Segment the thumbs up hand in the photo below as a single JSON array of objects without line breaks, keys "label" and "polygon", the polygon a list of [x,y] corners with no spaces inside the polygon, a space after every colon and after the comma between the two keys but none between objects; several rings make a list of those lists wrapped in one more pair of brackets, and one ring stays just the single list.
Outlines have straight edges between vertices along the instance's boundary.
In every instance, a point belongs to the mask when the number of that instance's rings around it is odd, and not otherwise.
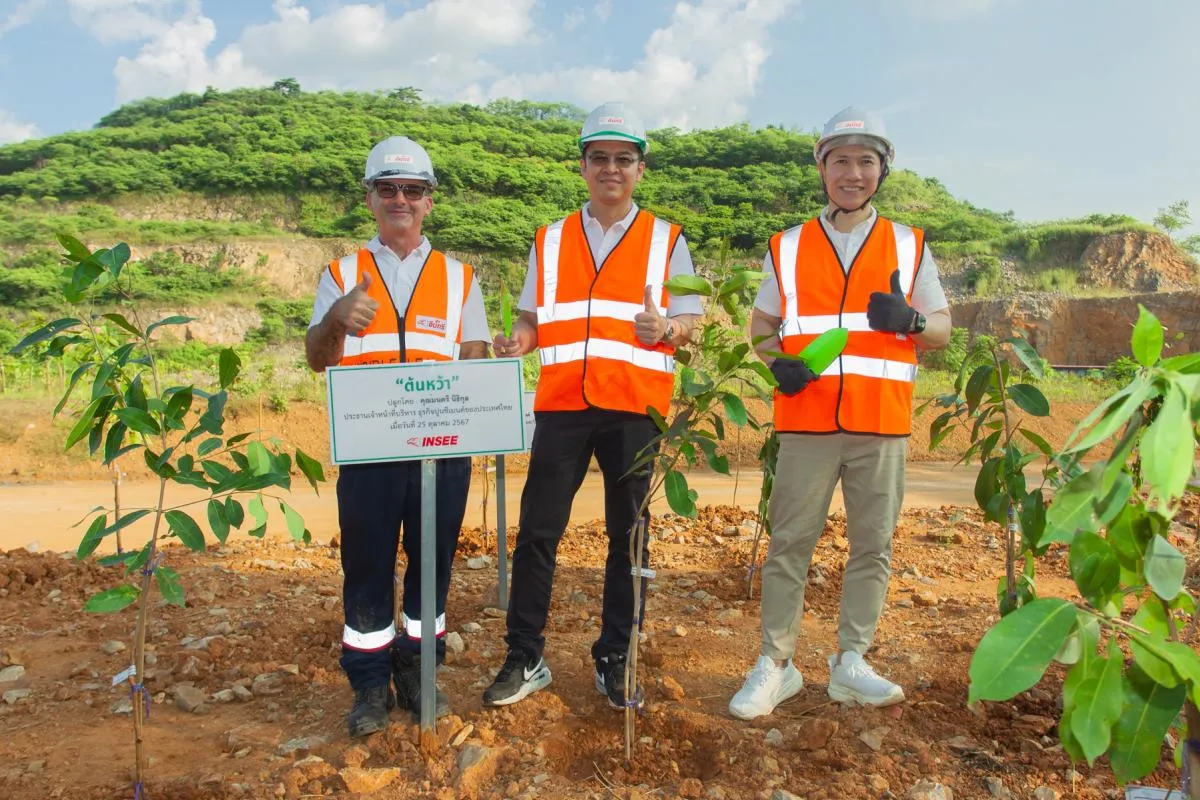
[{"label": "thumbs up hand", "polygon": [[369,292],[374,280],[372,273],[364,272],[358,284],[332,306],[329,313],[335,323],[342,331],[343,335],[361,336],[366,327],[374,320],[379,303],[370,296]]},{"label": "thumbs up hand", "polygon": [[646,285],[644,291],[644,310],[637,313],[634,318],[635,335],[644,346],[653,346],[661,342],[668,329],[668,320],[659,311],[653,295],[653,286]]},{"label": "thumbs up hand", "polygon": [[873,292],[870,296],[867,311],[868,324],[874,330],[883,332],[908,333],[912,331],[917,313],[908,303],[900,283],[900,274],[898,269],[892,273],[890,280],[890,292]]}]

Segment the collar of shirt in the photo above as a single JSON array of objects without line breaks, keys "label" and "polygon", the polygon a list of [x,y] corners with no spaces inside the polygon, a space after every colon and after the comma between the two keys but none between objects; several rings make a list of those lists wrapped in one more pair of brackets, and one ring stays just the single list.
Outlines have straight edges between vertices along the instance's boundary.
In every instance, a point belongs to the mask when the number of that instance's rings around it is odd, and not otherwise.
[{"label": "collar of shirt", "polygon": [[[593,230],[602,236],[605,232],[600,223],[592,214],[590,208],[590,201],[584,203],[582,210],[582,214],[583,224],[586,232],[590,235]],[[622,232],[631,225],[639,210],[638,205],[634,201],[627,215],[622,219],[614,223],[609,230],[615,230]]]},{"label": "collar of shirt", "polygon": [[865,236],[866,233],[874,223],[879,214],[873,206],[869,209],[869,214],[867,218],[853,227],[849,232],[836,231],[831,213],[836,209],[831,205],[827,205],[822,211],[820,215],[821,222],[831,233],[852,234],[857,234]]},{"label": "collar of shirt", "polygon": [[432,249],[431,245],[426,237],[422,236],[421,240],[417,247],[409,253],[407,257],[403,259],[383,243],[378,235],[366,243],[366,248],[378,257],[382,253],[387,253],[401,263],[415,258],[423,262],[427,259]]},{"label": "collar of shirt", "polygon": [[583,227],[597,270],[622,238],[634,220],[639,210],[636,203],[632,203],[629,211],[624,218],[613,223],[606,232],[599,221],[591,215],[589,202],[583,206],[582,213]]}]

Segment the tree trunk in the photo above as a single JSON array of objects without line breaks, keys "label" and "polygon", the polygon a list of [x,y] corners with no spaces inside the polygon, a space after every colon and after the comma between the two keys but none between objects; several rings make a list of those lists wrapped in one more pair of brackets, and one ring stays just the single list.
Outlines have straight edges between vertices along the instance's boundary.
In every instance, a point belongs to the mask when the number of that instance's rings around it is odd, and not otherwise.
[{"label": "tree trunk", "polygon": [[1186,737],[1184,744],[1183,761],[1183,770],[1184,780],[1183,791],[1190,800],[1200,800],[1200,711],[1190,698],[1185,703]]}]

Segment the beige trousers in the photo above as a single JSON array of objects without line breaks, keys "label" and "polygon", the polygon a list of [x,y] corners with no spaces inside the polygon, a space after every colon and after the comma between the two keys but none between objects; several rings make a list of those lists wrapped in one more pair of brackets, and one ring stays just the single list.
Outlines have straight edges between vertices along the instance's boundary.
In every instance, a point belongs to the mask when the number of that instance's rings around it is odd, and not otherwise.
[{"label": "beige trousers", "polygon": [[838,636],[839,650],[865,653],[871,643],[882,611],[891,572],[892,539],[904,495],[907,438],[844,434],[816,435],[783,433],[776,476],[768,512],[772,530],[767,557],[762,572],[762,655],[778,659],[790,659],[794,655],[804,604],[804,595],[811,559],[825,523],[835,486],[840,479],[846,508],[849,556],[843,579]]}]

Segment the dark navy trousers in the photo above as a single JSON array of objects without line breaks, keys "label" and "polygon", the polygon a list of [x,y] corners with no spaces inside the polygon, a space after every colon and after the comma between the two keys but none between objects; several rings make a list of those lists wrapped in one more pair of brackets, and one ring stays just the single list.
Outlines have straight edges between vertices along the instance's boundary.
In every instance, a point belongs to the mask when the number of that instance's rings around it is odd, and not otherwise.
[{"label": "dark navy trousers", "polygon": [[[387,684],[391,676],[394,655],[419,656],[421,608],[420,545],[421,535],[421,461],[404,461],[342,466],[337,485],[345,621],[341,665],[355,690]],[[439,620],[437,650],[439,664],[445,655],[444,619],[451,569],[464,516],[471,474],[471,461],[468,456],[437,460],[435,556],[436,568],[436,614]],[[403,579],[403,614],[410,623],[407,636],[401,620],[395,620],[395,591],[394,576],[398,547],[402,543],[407,561]]]}]

